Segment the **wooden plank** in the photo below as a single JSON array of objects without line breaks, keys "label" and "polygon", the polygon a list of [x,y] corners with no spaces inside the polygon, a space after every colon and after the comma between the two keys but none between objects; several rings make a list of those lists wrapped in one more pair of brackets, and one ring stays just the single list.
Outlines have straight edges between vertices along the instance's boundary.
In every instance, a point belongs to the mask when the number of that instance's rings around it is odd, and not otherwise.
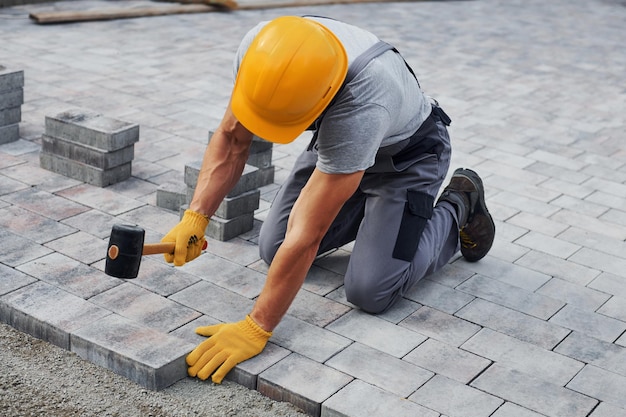
[{"label": "wooden plank", "polygon": [[200,4],[190,4],[188,5],[182,5],[128,8],[105,8],[97,10],[71,11],[57,11],[32,13],[28,16],[37,23],[42,24],[63,23],[93,21],[143,17],[158,16],[177,14],[202,13],[213,12],[223,10],[216,7]]},{"label": "wooden plank", "polygon": [[[372,3],[377,2],[384,3],[386,0],[272,0],[268,1],[258,0],[244,0],[238,3],[233,0],[160,0],[167,2],[185,3],[169,6],[148,6],[120,8],[116,7],[106,7],[101,9],[91,10],[56,11],[31,13],[29,17],[37,23],[42,24],[62,23],[92,21],[170,15],[174,14],[201,13],[234,10],[249,10],[293,7],[340,4]],[[421,1],[419,0],[392,0],[398,2]]]}]

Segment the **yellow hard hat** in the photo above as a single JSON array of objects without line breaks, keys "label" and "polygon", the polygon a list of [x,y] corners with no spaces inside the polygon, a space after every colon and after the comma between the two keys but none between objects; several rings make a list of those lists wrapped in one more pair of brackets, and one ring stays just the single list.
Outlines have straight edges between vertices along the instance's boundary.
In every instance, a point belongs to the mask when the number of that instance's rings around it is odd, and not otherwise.
[{"label": "yellow hard hat", "polygon": [[341,43],[331,31],[316,21],[294,16],[286,16],[273,19],[257,34],[243,58],[237,75],[231,101],[232,110],[237,119],[250,131],[258,136],[270,141],[280,143],[288,143],[292,141],[316,120],[327,106],[340,88],[346,76],[348,65],[347,55]]}]

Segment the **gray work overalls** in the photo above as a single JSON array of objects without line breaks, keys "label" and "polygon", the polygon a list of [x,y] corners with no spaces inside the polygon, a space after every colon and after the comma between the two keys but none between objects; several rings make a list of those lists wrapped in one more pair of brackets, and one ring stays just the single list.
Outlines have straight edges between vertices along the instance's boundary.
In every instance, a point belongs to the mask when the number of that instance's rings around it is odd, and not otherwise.
[{"label": "gray work overalls", "polygon": [[[451,120],[434,102],[432,113],[412,136],[396,144],[380,148],[377,154],[375,164],[366,171],[359,187],[353,196],[345,203],[320,244],[319,254],[355,241],[344,281],[346,296],[348,301],[371,313],[383,312],[393,305],[416,282],[446,264],[459,249],[459,229],[454,208],[448,202],[432,206],[449,168],[451,151],[449,137],[446,127]],[[295,202],[316,166],[317,154],[310,145],[297,159],[290,174],[278,193],[262,226],[259,238],[260,255],[267,263],[271,262],[285,236],[288,217]]]}]

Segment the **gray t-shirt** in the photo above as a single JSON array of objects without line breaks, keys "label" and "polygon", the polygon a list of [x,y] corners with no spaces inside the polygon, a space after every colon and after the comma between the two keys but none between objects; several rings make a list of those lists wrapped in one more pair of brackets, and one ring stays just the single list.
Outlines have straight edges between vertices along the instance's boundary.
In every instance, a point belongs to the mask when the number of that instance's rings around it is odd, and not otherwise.
[{"label": "gray t-shirt", "polygon": [[[402,57],[393,51],[387,51],[372,61],[346,85],[327,109],[319,128],[316,146],[318,154],[317,169],[330,174],[351,173],[369,168],[374,164],[376,153],[380,147],[391,145],[407,138],[416,131],[431,112],[431,105],[428,99],[419,88],[416,80],[408,70]],[[375,35],[360,28],[335,20],[318,17],[308,17],[321,23],[335,34],[346,50],[349,64],[358,56],[379,40]],[[246,34],[240,45],[234,64],[235,76],[243,57],[254,37],[267,22],[262,22]]]}]

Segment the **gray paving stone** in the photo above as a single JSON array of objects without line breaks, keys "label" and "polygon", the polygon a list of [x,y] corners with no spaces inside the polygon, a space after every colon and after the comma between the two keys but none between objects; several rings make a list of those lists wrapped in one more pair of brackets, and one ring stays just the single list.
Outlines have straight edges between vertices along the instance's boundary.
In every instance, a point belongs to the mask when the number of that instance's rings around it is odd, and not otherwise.
[{"label": "gray paving stone", "polygon": [[494,396],[440,375],[435,375],[431,380],[409,397],[410,400],[431,409],[450,416],[478,417],[485,416],[490,416],[503,402],[503,400]]},{"label": "gray paving stone", "polygon": [[88,210],[85,206],[53,194],[38,190],[33,188],[29,188],[15,192],[9,195],[4,196],[3,200],[43,216],[56,220],[61,220],[79,214]]},{"label": "gray paving stone", "polygon": [[102,239],[106,238],[110,235],[113,225],[117,224],[120,222],[113,216],[93,208],[92,210],[86,211],[72,217],[64,219],[60,224],[71,226],[70,230],[73,230],[77,229]]},{"label": "gray paving stone", "polygon": [[490,278],[496,279],[505,283],[525,289],[529,291],[535,291],[547,282],[552,277],[544,273],[538,271],[534,271],[525,267],[496,259],[488,256],[480,261],[482,262],[470,263],[463,260],[456,261],[455,265],[462,267]]},{"label": "gray paving stone", "polygon": [[[227,197],[233,197],[260,187],[262,184],[259,183],[258,174],[259,168],[246,164],[243,170],[242,175],[235,187],[227,194]],[[185,183],[190,189],[195,189],[197,183],[198,177],[202,163],[201,159],[200,161],[189,162],[185,166]]]},{"label": "gray paving stone", "polygon": [[132,145],[115,151],[102,151],[98,149],[57,138],[51,137],[47,135],[42,135],[42,151],[52,155],[56,155],[100,169],[107,170],[131,162],[134,158],[134,148]]},{"label": "gray paving stone", "polygon": [[539,414],[517,405],[509,402],[505,402],[493,415],[493,417],[540,417],[543,416]]},{"label": "gray paving stone", "polygon": [[397,417],[438,417],[439,413],[417,404],[394,395],[388,392],[359,380],[354,380],[339,391],[323,403],[321,409],[321,417],[359,417],[380,416],[387,415]]},{"label": "gray paving stone", "polygon": [[567,305],[554,316],[549,321],[563,327],[578,331],[587,335],[609,342],[611,342],[618,338],[626,329],[626,323],[600,314],[580,309]]},{"label": "gray paving stone", "polygon": [[47,243],[45,245],[59,253],[66,255],[71,258],[78,260],[86,264],[91,264],[106,257],[108,243],[99,238],[84,232],[81,231],[68,235]]},{"label": "gray paving stone", "polygon": [[618,407],[622,408],[626,408],[626,377],[596,367],[592,365],[588,365],[567,384],[568,388]]},{"label": "gray paving stone", "polygon": [[598,406],[589,417],[626,417],[626,409],[618,407],[602,402]]},{"label": "gray paving stone", "polygon": [[70,349],[70,335],[82,327],[87,326],[104,317],[111,314],[111,312],[86,301],[81,298],[64,291],[59,288],[43,282],[36,282],[0,297],[0,316],[3,322],[7,323],[19,330],[51,343],[68,350]]},{"label": "gray paving stone", "polygon": [[587,396],[555,384],[496,364],[492,366],[471,383],[471,386],[544,415],[558,417],[580,417],[587,416],[593,408],[597,405],[598,401]]},{"label": "gray paving stone", "polygon": [[271,340],[278,345],[315,361],[322,363],[344,349],[352,343],[352,341],[342,336],[328,330],[320,328],[288,315],[287,314],[275,329]]},{"label": "gray paving stone", "polygon": [[405,398],[416,390],[435,374],[409,362],[405,361],[358,343],[354,343],[324,363],[325,364],[365,382]]},{"label": "gray paving stone", "polygon": [[537,346],[485,328],[460,347],[461,348],[511,369],[564,386],[581,370],[584,365],[583,361],[574,360],[566,354],[557,354],[549,350],[543,349]]},{"label": "gray paving stone", "polygon": [[589,283],[599,275],[600,271],[596,269],[590,268],[568,260],[564,260],[550,255],[534,251],[530,251],[515,261],[515,264],[534,270],[542,272],[562,279],[578,286],[583,286]]},{"label": "gray paving stone", "polygon": [[0,144],[7,144],[16,141],[20,138],[19,125],[18,123],[8,125],[4,126],[0,126]]},{"label": "gray paving stone", "polygon": [[138,275],[132,282],[133,284],[143,288],[161,296],[167,297],[188,287],[202,280],[196,275],[189,274],[164,262],[163,258],[155,257],[146,257],[144,256],[141,261],[140,267]]},{"label": "gray paving stone", "polygon": [[5,126],[19,123],[21,120],[21,106],[12,107],[0,110],[0,126]]},{"label": "gray paving stone", "polygon": [[619,346],[615,344],[597,339],[573,330],[561,344],[555,348],[556,352],[585,363],[591,364],[597,367],[626,376],[626,348]]},{"label": "gray paving stone", "polygon": [[30,284],[36,281],[36,279],[23,273],[16,270],[7,266],[0,264],[0,276],[3,278],[0,281],[0,296]]},{"label": "gray paving stone", "polygon": [[564,303],[555,299],[535,293],[492,279],[477,274],[457,287],[458,290],[465,292],[474,296],[544,320],[548,319],[564,306]]},{"label": "gray paving stone", "polygon": [[219,287],[206,281],[200,281],[168,297],[171,300],[205,314],[217,320],[224,322],[234,322],[242,320],[251,309],[253,304],[252,300]]},{"label": "gray paving stone", "polygon": [[178,211],[182,205],[186,204],[186,187],[184,184],[180,184],[176,182],[167,182],[169,183],[161,184],[157,190],[157,197],[156,206],[164,208],[173,211]]},{"label": "gray paving stone", "polygon": [[121,284],[123,281],[108,276],[101,271],[90,267],[80,262],[55,252],[21,265],[17,269],[43,281],[55,286],[69,293],[73,294],[86,300],[94,296]]},{"label": "gray paving stone", "polygon": [[24,93],[23,88],[18,87],[8,90],[0,91],[0,110],[5,109],[14,108],[20,106],[24,103]]},{"label": "gray paving stone", "polygon": [[260,294],[266,279],[265,275],[227,259],[208,253],[206,253],[195,261],[184,266],[183,271],[194,275],[225,289],[243,296],[249,299],[254,299]]},{"label": "gray paving stone", "polygon": [[475,355],[467,351],[464,346],[460,349],[432,339],[428,339],[403,358],[403,360],[417,365],[423,368],[457,381],[466,384],[472,380],[492,363],[489,359]]},{"label": "gray paving stone", "polygon": [[40,166],[45,169],[100,187],[105,187],[130,178],[132,169],[130,162],[110,169],[102,169],[94,167],[57,155],[44,152],[40,152]]},{"label": "gray paving stone", "polygon": [[253,211],[233,218],[228,219],[224,219],[216,216],[212,216],[206,230],[206,235],[214,239],[222,241],[227,241],[253,229],[254,215]]},{"label": "gray paving stone", "polygon": [[215,215],[224,219],[232,219],[242,215],[254,212],[254,211],[259,208],[260,191],[257,189],[252,190],[233,197],[225,197],[218,207]]},{"label": "gray paving stone", "polygon": [[626,297],[626,280],[619,276],[607,273],[602,273],[592,282],[587,286],[609,294],[616,295],[622,297]]},{"label": "gray paving stone", "polygon": [[424,335],[435,339],[453,346],[459,346],[480,330],[480,327],[470,322],[425,306],[423,306],[413,314],[399,324],[401,326]]},{"label": "gray paving stone", "polygon": [[310,415],[320,415],[321,404],[351,381],[353,377],[295,353],[290,355],[259,375],[258,388],[259,392],[275,400],[289,402],[296,405]]},{"label": "gray paving stone", "polygon": [[24,86],[24,71],[11,68],[4,65],[0,64],[0,93],[9,90]]},{"label": "gray paving stone", "polygon": [[566,337],[569,332],[566,328],[561,327],[556,324],[538,319],[516,311],[481,299],[477,299],[458,312],[457,316],[469,321],[518,339],[541,347],[550,350]]},{"label": "gray paving stone", "polygon": [[287,313],[296,318],[311,324],[321,327],[325,327],[352,309],[346,305],[310,292],[305,289],[301,289],[296,296]]},{"label": "gray paving stone", "polygon": [[71,350],[81,357],[103,367],[111,370],[149,389],[156,390],[162,389],[187,376],[187,367],[185,363],[185,356],[194,346],[180,339],[165,334],[154,329],[142,326],[133,321],[117,315],[112,314],[79,329],[71,335]]},{"label": "gray paving stone", "polygon": [[16,206],[10,206],[0,210],[0,226],[16,234],[38,243],[42,244],[47,242],[76,232],[76,229],[62,224],[48,218]]},{"label": "gray paving stone", "polygon": [[404,294],[404,297],[430,307],[440,310],[449,314],[453,314],[473,300],[473,296],[443,285],[429,279],[423,279]]},{"label": "gray paving stone", "polygon": [[626,321],[626,298],[614,296],[601,307],[597,311],[597,313],[605,315],[622,321]]},{"label": "gray paving stone", "polygon": [[146,290],[127,282],[112,288],[93,297],[89,301],[142,325],[167,333],[199,317],[200,313],[190,308]]},{"label": "gray paving stone", "polygon": [[554,278],[536,292],[553,298],[561,300],[572,306],[586,310],[595,311],[610,298],[610,295],[590,288],[574,284],[558,278]]},{"label": "gray paving stone", "polygon": [[417,333],[392,324],[385,320],[379,317],[370,315],[359,310],[353,310],[326,326],[326,329],[387,354],[400,358],[404,356],[426,340],[426,336]]},{"label": "gray paving stone", "polygon": [[52,116],[46,116],[45,120],[46,134],[49,136],[86,145],[106,151],[115,151],[132,145],[139,140],[139,125],[114,119],[86,109],[70,109]]},{"label": "gray paving stone", "polygon": [[584,230],[578,227],[570,227],[558,237],[572,242],[576,242],[587,248],[593,248],[604,253],[621,257],[626,250],[626,242],[618,238],[608,236],[600,233],[600,230]]},{"label": "gray paving stone", "polygon": [[10,232],[3,228],[0,228],[0,239],[3,243],[3,249],[0,253],[0,262],[11,267],[15,267],[48,254],[53,251],[30,240]]}]

